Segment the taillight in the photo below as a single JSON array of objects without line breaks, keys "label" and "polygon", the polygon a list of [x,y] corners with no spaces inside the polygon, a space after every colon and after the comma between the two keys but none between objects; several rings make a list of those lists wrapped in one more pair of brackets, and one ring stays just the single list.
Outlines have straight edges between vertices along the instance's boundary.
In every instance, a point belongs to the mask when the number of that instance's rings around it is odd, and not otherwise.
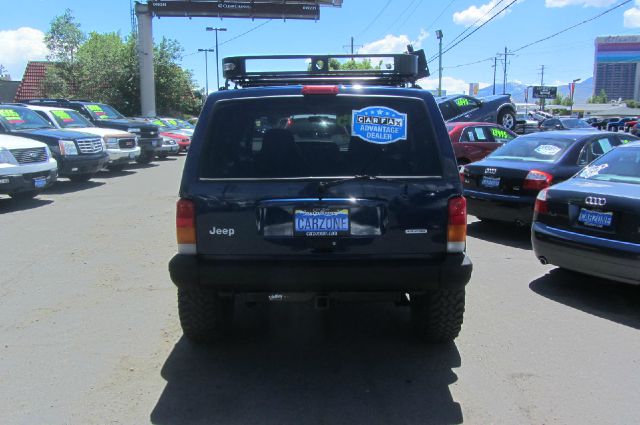
[{"label": "taillight", "polygon": [[534,207],[534,213],[541,214],[548,214],[548,210],[547,195],[548,189],[543,189],[537,195]]},{"label": "taillight", "polygon": [[340,92],[338,86],[330,85],[319,85],[315,86],[303,86],[302,91],[302,95],[336,95]]},{"label": "taillight", "polygon": [[553,179],[552,175],[543,171],[537,170],[531,170],[527,175],[524,181],[523,188],[525,190],[539,191],[546,188],[550,186]]},{"label": "taillight", "polygon": [[178,248],[178,253],[183,254],[196,254],[196,240],[195,217],[195,206],[192,200],[181,199],[177,202],[176,219],[177,238]]},{"label": "taillight", "polygon": [[448,221],[447,244],[447,252],[452,253],[459,253],[464,252],[466,245],[467,217],[466,199],[463,197],[457,197],[449,200],[448,207]]}]

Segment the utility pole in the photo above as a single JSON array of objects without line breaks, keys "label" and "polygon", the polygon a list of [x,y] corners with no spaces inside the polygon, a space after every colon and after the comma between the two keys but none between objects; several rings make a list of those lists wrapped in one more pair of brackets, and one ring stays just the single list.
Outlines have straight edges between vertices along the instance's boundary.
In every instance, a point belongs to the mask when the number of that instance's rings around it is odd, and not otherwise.
[{"label": "utility pole", "polygon": [[216,64],[217,82],[217,86],[216,90],[220,90],[219,69],[219,55],[218,36],[218,32],[223,31],[223,32],[227,31],[227,28],[222,28],[214,27],[216,28],[211,27],[207,27],[205,31],[215,31],[215,40],[216,44],[215,48],[216,58]]},{"label": "utility pole", "polygon": [[439,41],[439,55],[438,53],[439,61],[439,67],[438,88],[438,96],[442,96],[442,44],[443,34],[442,30],[436,30],[436,34],[437,38]]},{"label": "utility pole", "polygon": [[[541,65],[540,72],[541,77],[541,81],[540,85],[543,86],[544,86],[544,71],[545,65]],[[541,99],[540,100],[540,109],[544,111],[545,101],[545,99],[543,98]]]},{"label": "utility pole", "polygon": [[494,57],[493,74],[493,93],[491,94],[495,95],[496,87],[496,79],[497,63],[498,57],[496,56]]},{"label": "utility pole", "polygon": [[208,52],[214,52],[214,49],[198,49],[198,52],[204,52],[205,54],[205,64],[206,84],[206,89],[205,100],[209,93],[208,73]]},{"label": "utility pole", "polygon": [[[355,45],[354,42],[354,38],[352,35],[350,38],[350,45],[342,45],[343,49],[346,48],[350,47],[351,56],[355,54],[355,47],[362,47],[362,45]],[[351,59],[354,60],[353,56]]]},{"label": "utility pole", "polygon": [[504,66],[503,87],[503,94],[506,94],[507,76],[507,74],[508,56],[515,55],[512,53],[508,53],[508,49],[505,45],[504,52]]}]

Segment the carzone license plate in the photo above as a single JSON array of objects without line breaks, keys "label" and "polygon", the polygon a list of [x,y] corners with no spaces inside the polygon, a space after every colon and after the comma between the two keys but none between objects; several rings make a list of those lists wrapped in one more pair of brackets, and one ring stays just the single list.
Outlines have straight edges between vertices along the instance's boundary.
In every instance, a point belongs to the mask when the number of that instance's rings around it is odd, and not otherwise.
[{"label": "carzone license plate", "polygon": [[483,176],[481,183],[482,186],[488,188],[495,188],[499,187],[500,182],[500,178],[499,177],[495,177]]},{"label": "carzone license plate", "polygon": [[613,217],[613,212],[603,212],[593,211],[585,209],[581,209],[578,219],[579,222],[585,226],[601,228],[607,228],[611,226]]},{"label": "carzone license plate", "polygon": [[316,209],[297,209],[294,213],[294,226],[296,234],[302,236],[336,236],[349,233],[349,209],[336,209],[318,208]]},{"label": "carzone license plate", "polygon": [[35,188],[41,188],[45,187],[46,183],[47,183],[46,178],[37,178],[35,179],[34,180],[34,184]]}]

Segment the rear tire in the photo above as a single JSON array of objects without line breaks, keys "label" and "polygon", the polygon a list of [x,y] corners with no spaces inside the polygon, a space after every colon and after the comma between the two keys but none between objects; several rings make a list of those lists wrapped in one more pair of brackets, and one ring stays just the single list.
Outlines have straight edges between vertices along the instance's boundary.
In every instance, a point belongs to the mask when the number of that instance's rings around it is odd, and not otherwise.
[{"label": "rear tire", "polygon": [[34,197],[38,195],[39,191],[34,190],[32,191],[26,191],[13,193],[9,194],[10,197],[15,200],[19,200],[20,201],[33,199]]},{"label": "rear tire", "polygon": [[230,330],[233,318],[234,302],[234,297],[220,297],[217,292],[198,288],[190,289],[178,289],[178,302],[179,316],[184,335],[193,342],[200,343],[208,343],[216,340],[223,336]]},{"label": "rear tire", "polygon": [[162,152],[157,154],[158,158],[163,159],[163,160],[167,158],[170,155],[166,152]]},{"label": "rear tire", "polygon": [[94,175],[94,173],[84,173],[82,174],[76,174],[68,176],[69,180],[76,183],[86,182],[90,180]]},{"label": "rear tire", "polygon": [[502,110],[498,115],[498,123],[507,129],[513,131],[515,127],[516,123],[516,118],[515,113],[510,110]]},{"label": "rear tire", "polygon": [[425,294],[412,294],[410,298],[411,316],[414,331],[419,338],[429,342],[451,342],[458,336],[462,326],[465,307],[465,288],[452,290],[442,289],[430,291]]}]

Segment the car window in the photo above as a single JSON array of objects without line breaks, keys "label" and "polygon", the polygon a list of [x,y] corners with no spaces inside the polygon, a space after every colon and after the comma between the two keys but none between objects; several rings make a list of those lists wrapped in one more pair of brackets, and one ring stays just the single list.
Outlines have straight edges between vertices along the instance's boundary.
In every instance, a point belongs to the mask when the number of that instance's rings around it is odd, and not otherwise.
[{"label": "car window", "polygon": [[210,142],[205,146],[200,162],[200,178],[266,178],[344,176],[363,174],[394,176],[438,176],[442,174],[437,144],[424,104],[417,99],[335,97],[331,98],[238,99],[221,103],[210,118],[205,138]]},{"label": "car window", "polygon": [[61,128],[80,128],[93,127],[93,125],[77,111],[67,110],[61,110],[51,109],[51,114]]},{"label": "car window", "polygon": [[591,127],[588,123],[581,119],[564,119],[563,122],[564,127],[569,128],[591,128]]},{"label": "car window", "polygon": [[452,99],[447,101],[439,104],[440,109],[442,114],[445,121],[455,117],[456,116],[460,114],[459,109]]},{"label": "car window", "polygon": [[625,148],[615,149],[597,159],[579,173],[576,177],[584,179],[606,181],[612,181],[636,184],[640,184],[640,148],[636,147],[632,148]]},{"label": "car window", "polygon": [[48,115],[44,111],[36,110],[35,112],[43,118],[48,122],[53,125],[55,124]]},{"label": "car window", "polygon": [[455,103],[459,110],[458,114],[463,114],[471,111],[478,108],[479,106],[478,102],[474,99],[466,97],[460,97],[455,100]]},{"label": "car window", "polygon": [[53,128],[53,125],[32,110],[22,107],[12,107],[0,105],[0,121],[11,131],[31,130],[36,129]]},{"label": "car window", "polygon": [[495,142],[500,143],[505,143],[510,141],[514,139],[517,136],[515,136],[504,129],[503,128],[495,127],[488,127],[487,130],[489,130]]},{"label": "car window", "polygon": [[556,125],[560,124],[560,121],[556,119],[547,119],[542,123],[542,127],[547,128],[555,128]]},{"label": "car window", "polygon": [[485,132],[485,127],[469,127],[464,130],[462,135],[461,142],[489,142],[488,138]]},{"label": "car window", "polygon": [[613,137],[603,137],[595,140],[585,145],[581,152],[579,156],[578,165],[584,166],[599,157],[613,149],[613,147],[620,145],[621,143],[617,138]]},{"label": "car window", "polygon": [[492,159],[497,160],[528,161],[554,163],[558,161],[574,142],[576,141],[572,139],[539,137],[530,137],[518,137],[505,144],[488,156]]}]

